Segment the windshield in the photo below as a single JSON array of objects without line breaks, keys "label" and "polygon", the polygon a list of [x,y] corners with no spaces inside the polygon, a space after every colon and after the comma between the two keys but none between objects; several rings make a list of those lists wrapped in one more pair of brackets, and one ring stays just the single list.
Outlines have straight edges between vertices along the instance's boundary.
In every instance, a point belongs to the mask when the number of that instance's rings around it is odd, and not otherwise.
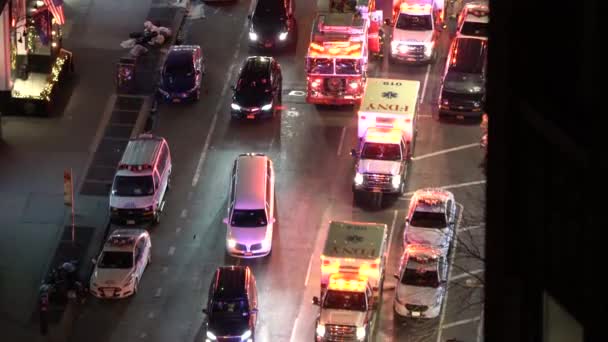
[{"label": "windshield", "polygon": [[231,225],[237,227],[259,227],[267,225],[267,221],[266,214],[264,210],[260,209],[261,210],[234,210],[232,216]]},{"label": "windshield", "polygon": [[474,22],[464,22],[464,23],[461,29],[461,34],[471,36],[487,37],[488,35],[488,24],[486,23]]},{"label": "windshield", "polygon": [[361,159],[387,160],[392,161],[396,161],[401,160],[401,155],[400,146],[396,144],[367,143],[365,143],[361,154]]},{"label": "windshield", "polygon": [[285,14],[285,9],[283,6],[283,1],[277,0],[272,1],[266,0],[267,1],[262,0],[258,0],[255,10],[254,16],[259,17],[277,19],[283,19]]},{"label": "windshield", "polygon": [[247,302],[244,300],[226,300],[222,301],[213,301],[212,312],[216,314],[221,314],[229,316],[235,316],[240,317],[249,315],[249,310]]},{"label": "windshield", "polygon": [[145,176],[116,176],[113,185],[112,193],[117,196],[133,197],[144,196],[148,196],[153,195],[154,191],[154,186],[153,179],[151,175]]},{"label": "windshield", "polygon": [[351,75],[356,74],[360,74],[361,72],[361,65],[360,60],[354,59],[336,59],[336,74],[347,74]]},{"label": "windshield", "polygon": [[313,74],[334,74],[333,65],[333,60],[325,58],[309,58],[308,61],[307,72]]},{"label": "windshield", "polygon": [[400,13],[396,24],[396,28],[403,30],[424,31],[433,30],[432,23],[432,19],[430,15],[409,15],[404,13]]},{"label": "windshield", "polygon": [[401,283],[406,285],[437,288],[439,285],[439,276],[436,269],[422,268],[414,269],[406,268],[402,276]]},{"label": "windshield", "polygon": [[323,308],[328,309],[350,310],[353,311],[367,311],[366,301],[364,293],[360,292],[355,292],[339,291],[331,290],[328,291],[323,304]]},{"label": "windshield", "polygon": [[438,228],[442,229],[447,227],[445,218],[445,214],[441,212],[435,212],[415,211],[410,221],[410,224],[415,227],[428,228]]},{"label": "windshield", "polygon": [[129,269],[133,267],[133,256],[132,252],[106,251],[104,251],[98,261],[97,266],[99,268]]}]

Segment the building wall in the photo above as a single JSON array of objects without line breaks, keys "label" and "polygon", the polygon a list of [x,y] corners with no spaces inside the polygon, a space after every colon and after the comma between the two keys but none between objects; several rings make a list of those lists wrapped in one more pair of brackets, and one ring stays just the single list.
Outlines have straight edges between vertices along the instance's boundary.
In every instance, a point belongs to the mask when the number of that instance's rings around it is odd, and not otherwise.
[{"label": "building wall", "polygon": [[603,197],[605,173],[602,124],[606,110],[600,106],[599,93],[602,88],[598,75],[606,68],[600,62],[605,35],[600,35],[596,24],[601,12],[593,1],[563,3],[545,0],[531,2],[490,0],[491,12],[488,89],[489,149],[487,195],[486,279],[485,342],[511,341],[526,342],[557,341],[549,331],[558,331],[560,321],[547,314],[547,297],[564,312],[560,316],[581,329],[584,341],[606,341],[600,321],[607,317],[606,284],[603,280],[608,225],[604,221]]}]

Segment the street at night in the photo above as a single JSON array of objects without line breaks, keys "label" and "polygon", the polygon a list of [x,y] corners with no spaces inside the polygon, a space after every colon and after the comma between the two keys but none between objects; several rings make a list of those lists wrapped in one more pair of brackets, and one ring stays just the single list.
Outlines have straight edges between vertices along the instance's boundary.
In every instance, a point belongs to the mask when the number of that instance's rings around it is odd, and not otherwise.
[{"label": "street at night", "polygon": [[[317,106],[306,102],[306,57],[316,5],[313,1],[296,1],[297,41],[294,51],[257,51],[248,46],[249,18],[254,1],[241,1],[225,4],[191,2],[191,11],[200,14],[184,24],[184,45],[201,45],[206,65],[200,101],[192,103],[160,103],[150,132],[167,140],[172,158],[171,186],[159,224],[149,227],[152,242],[151,259],[134,297],[121,300],[102,300],[89,296],[73,326],[70,341],[108,342],[129,341],[205,341],[204,313],[213,272],[222,265],[248,265],[257,279],[259,316],[254,338],[258,341],[313,341],[319,307],[312,304],[312,297],[319,295],[321,262],[320,257],[330,220],[340,220],[384,223],[390,229],[383,296],[371,341],[445,341],[451,339],[470,342],[482,340],[483,308],[485,175],[479,165],[484,156],[479,144],[481,133],[478,120],[438,120],[437,109],[441,78],[451,38],[448,28],[442,32],[437,45],[438,59],[430,65],[410,65],[370,59],[368,77],[419,81],[421,85],[414,154],[407,170],[405,194],[398,196],[384,195],[381,207],[373,207],[370,195],[355,203],[352,189],[355,161],[349,152],[357,146],[357,114],[354,106]],[[74,46],[79,76],[63,118],[42,118],[10,117],[4,127],[4,139],[22,147],[32,143],[15,131],[37,129],[37,142],[64,139],[59,153],[46,148],[47,153],[66,157],[53,159],[53,172],[61,172],[63,163],[73,163],[78,178],[89,170],[91,147],[106,128],[103,121],[109,114],[104,101],[112,96],[114,64],[122,52],[119,45],[132,30],[138,30],[148,7],[159,1],[143,1],[129,10],[136,23],[117,11],[119,0],[95,13],[98,0],[91,0],[90,11],[71,11],[76,16],[84,16],[73,24],[65,40]],[[425,320],[395,317],[393,306],[399,264],[403,249],[405,219],[411,197],[417,189],[442,187],[454,193],[457,210],[455,248],[449,256],[449,273],[444,304],[439,317]],[[251,152],[266,154],[274,162],[276,219],[271,256],[257,259],[239,259],[226,255],[226,223],[231,171],[236,156]],[[281,115],[267,120],[233,120],[230,116],[232,89],[244,59],[257,55],[274,55],[283,70]],[[20,188],[26,174],[13,168],[2,171],[13,176],[0,180],[2,197],[21,192],[41,192],[30,185]],[[392,3],[380,0],[376,5],[390,18]],[[45,190],[61,200],[60,186],[41,188]],[[48,165],[40,161],[37,167],[47,174]],[[112,29],[100,29],[96,22],[101,22]],[[32,165],[35,155],[21,165]],[[108,197],[98,196],[101,204]],[[85,21],[88,14],[96,20]],[[116,18],[117,25],[107,25]]]}]

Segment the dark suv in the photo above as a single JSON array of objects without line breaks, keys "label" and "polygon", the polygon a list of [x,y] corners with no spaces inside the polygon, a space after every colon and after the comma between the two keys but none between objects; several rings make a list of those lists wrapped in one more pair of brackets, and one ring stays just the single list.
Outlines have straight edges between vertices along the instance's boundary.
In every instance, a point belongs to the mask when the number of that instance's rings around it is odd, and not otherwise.
[{"label": "dark suv", "polygon": [[197,45],[177,45],[171,47],[169,51],[161,71],[160,85],[158,89],[159,94],[165,101],[180,102],[188,99],[199,100],[201,92],[201,83],[202,77],[205,72],[205,65],[201,47]]},{"label": "dark suv", "polygon": [[240,70],[240,73],[236,85],[232,87],[234,92],[231,105],[231,113],[233,118],[239,118],[254,119],[262,117],[273,117],[280,106],[282,99],[282,76],[279,63],[272,57],[253,56],[247,58]]},{"label": "dark suv", "polygon": [[481,118],[485,100],[485,89],[487,50],[487,40],[483,39],[467,37],[458,37],[453,40],[451,45],[446,67],[446,70],[441,82],[441,88],[438,106],[439,106],[439,116],[454,116],[460,119],[467,117]]},{"label": "dark suv", "polygon": [[249,40],[251,47],[266,48],[283,47],[296,44],[296,22],[293,14],[294,10],[294,0],[257,0],[253,13],[247,17],[250,19]]},{"label": "dark suv", "polygon": [[242,341],[253,342],[255,338],[255,329],[257,320],[258,306],[256,283],[253,273],[248,266],[223,266],[216,269],[210,285],[207,306],[203,311],[207,316],[206,327],[206,341]]}]

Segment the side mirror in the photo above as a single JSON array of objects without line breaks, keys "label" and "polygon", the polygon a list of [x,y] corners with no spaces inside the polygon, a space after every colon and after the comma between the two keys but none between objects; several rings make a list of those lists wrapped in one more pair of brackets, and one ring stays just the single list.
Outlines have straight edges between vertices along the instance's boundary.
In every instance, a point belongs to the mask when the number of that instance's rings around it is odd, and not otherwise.
[{"label": "side mirror", "polygon": [[356,149],[352,148],[350,153],[352,157],[358,157],[358,153]]},{"label": "side mirror", "polygon": [[254,308],[250,310],[250,314],[256,314],[258,313],[258,309],[256,308]]},{"label": "side mirror", "polygon": [[205,315],[208,315],[209,314],[207,309],[205,308],[203,308],[202,311]]},{"label": "side mirror", "polygon": [[318,305],[316,306],[320,305],[320,301],[318,297],[316,296],[314,296],[312,300],[312,304],[314,305]]},{"label": "side mirror", "polygon": [[92,258],[91,260],[92,264],[95,264],[93,265],[97,264],[97,259],[96,258]]},{"label": "side mirror", "polygon": [[229,87],[232,89],[230,90],[236,91],[236,87],[234,86]]},{"label": "side mirror", "polygon": [[252,15],[250,14],[246,17],[250,20],[252,19]]},{"label": "side mirror", "polygon": [[391,20],[389,18],[385,18],[387,19],[384,19],[384,24],[390,26],[391,24]]},{"label": "side mirror", "polygon": [[394,275],[395,280],[396,279],[399,280],[399,276],[396,272]]},{"label": "side mirror", "polygon": [[228,224],[229,224],[229,219],[228,218],[224,218],[222,221],[223,223]]}]

